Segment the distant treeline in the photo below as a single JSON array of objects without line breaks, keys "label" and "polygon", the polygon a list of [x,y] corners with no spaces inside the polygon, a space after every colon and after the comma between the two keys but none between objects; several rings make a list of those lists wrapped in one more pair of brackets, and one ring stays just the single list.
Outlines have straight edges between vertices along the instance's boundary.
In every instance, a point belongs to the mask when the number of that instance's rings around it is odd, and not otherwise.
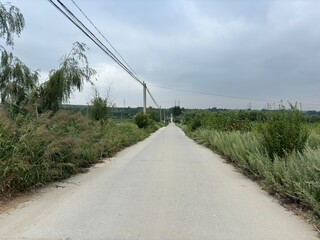
[{"label": "distant treeline", "polygon": [[[187,110],[178,106],[166,109],[160,109],[149,107],[147,109],[147,113],[153,121],[159,122],[161,116],[161,121],[169,121],[172,113],[173,117],[177,117],[181,115],[182,113],[187,112],[192,110],[190,109]],[[129,107],[112,107],[111,112],[111,118],[116,119],[123,119],[132,120],[139,113],[143,112],[143,108],[141,107],[133,107],[127,106]],[[62,107],[64,109],[69,109],[82,112],[84,114],[89,114],[89,110],[90,106],[88,105],[77,105],[63,104]]]},{"label": "distant treeline", "polygon": [[[266,119],[267,113],[271,111],[278,111],[265,109],[259,110],[253,110],[249,109],[243,110],[234,110],[222,108],[196,109],[190,109],[177,106],[169,108],[165,109],[161,109],[161,117],[162,121],[170,121],[171,113],[175,121],[180,122],[180,118],[185,114],[190,112],[197,111],[203,112],[204,111],[218,113],[233,113],[241,116],[241,118],[251,121],[257,121]],[[113,107],[111,113],[111,118],[116,119],[132,119],[139,113],[143,111],[143,107],[131,107],[129,106],[124,108],[122,107]],[[320,111],[303,111],[303,117],[305,122],[312,123],[320,122]],[[79,110],[85,114],[89,114],[89,105],[68,105],[64,104],[62,108],[69,109]],[[147,108],[147,112],[154,121],[160,121],[160,109],[150,107]]]}]

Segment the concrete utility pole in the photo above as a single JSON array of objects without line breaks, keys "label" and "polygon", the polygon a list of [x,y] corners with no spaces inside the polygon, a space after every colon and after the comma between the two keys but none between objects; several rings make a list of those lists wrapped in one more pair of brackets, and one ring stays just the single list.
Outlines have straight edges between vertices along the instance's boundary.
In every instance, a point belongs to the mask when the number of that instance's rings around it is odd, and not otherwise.
[{"label": "concrete utility pole", "polygon": [[147,83],[143,82],[143,113],[146,114],[146,84]]}]

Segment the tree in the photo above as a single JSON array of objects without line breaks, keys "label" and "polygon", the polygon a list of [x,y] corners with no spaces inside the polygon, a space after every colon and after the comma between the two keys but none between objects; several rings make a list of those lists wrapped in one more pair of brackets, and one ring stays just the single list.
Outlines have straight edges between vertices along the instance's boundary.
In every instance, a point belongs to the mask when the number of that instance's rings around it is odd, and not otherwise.
[{"label": "tree", "polygon": [[174,117],[177,117],[181,115],[182,113],[182,108],[181,110],[180,106],[174,106],[176,107],[173,107],[172,106],[171,111]]},{"label": "tree", "polygon": [[42,110],[49,110],[56,111],[60,108],[61,102],[69,100],[72,93],[76,90],[81,91],[83,87],[84,82],[89,82],[92,84],[91,78],[96,72],[95,70],[89,67],[88,61],[84,51],[88,50],[85,44],[76,42],[68,55],[64,56],[59,68],[50,72],[48,81],[41,85],[39,89],[39,94],[41,99],[41,103],[40,105]]},{"label": "tree", "polygon": [[[30,92],[32,88],[34,88],[38,80],[38,73],[29,69],[26,65],[11,53],[6,50],[5,47],[0,45],[1,56],[0,67],[0,85],[1,103],[18,104],[25,99]],[[5,39],[6,45],[13,46],[14,44],[13,37],[16,33],[19,37],[25,25],[25,21],[23,16],[17,7],[13,6],[8,3],[6,4],[0,3],[0,37]]]}]

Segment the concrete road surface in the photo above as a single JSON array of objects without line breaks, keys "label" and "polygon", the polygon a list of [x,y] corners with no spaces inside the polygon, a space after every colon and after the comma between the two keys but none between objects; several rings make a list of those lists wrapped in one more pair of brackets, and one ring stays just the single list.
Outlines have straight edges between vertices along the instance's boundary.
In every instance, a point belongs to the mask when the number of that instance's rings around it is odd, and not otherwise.
[{"label": "concrete road surface", "polygon": [[188,139],[181,130],[171,123],[168,127],[161,129],[145,141],[123,151],[110,161],[97,165],[88,173],[76,176],[62,183],[58,183],[43,189],[29,201],[20,205],[15,209],[0,215],[0,239],[72,239],[149,240],[185,240],[189,239],[206,240],[309,240],[318,239],[312,227],[291,212],[286,210],[264,192],[255,184],[237,172],[217,155]]}]

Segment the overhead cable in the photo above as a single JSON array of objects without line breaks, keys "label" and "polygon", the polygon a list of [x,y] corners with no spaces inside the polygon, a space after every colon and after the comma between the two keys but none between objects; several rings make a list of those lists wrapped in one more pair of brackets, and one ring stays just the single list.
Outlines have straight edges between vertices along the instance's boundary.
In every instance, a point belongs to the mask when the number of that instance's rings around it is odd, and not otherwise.
[{"label": "overhead cable", "polygon": [[[113,60],[124,70],[133,78],[139,83],[142,85],[144,85],[141,79],[140,78],[134,71],[131,67],[124,59],[120,54],[112,45],[107,39],[98,29],[93,23],[81,9],[75,2],[76,1],[71,0],[74,4],[94,27],[99,33],[119,56],[122,60],[125,63],[123,63],[113,54],[111,50],[102,43],[95,34],[91,31],[75,16],[71,10],[67,7],[59,0],[56,1],[61,5],[63,9],[62,9],[52,0],[47,0],[66,17],[80,30],[92,41],[104,52]],[[147,91],[152,100],[155,104],[158,108],[159,107],[151,93],[149,89],[147,89]]]},{"label": "overhead cable", "polygon": [[57,0],[64,9],[78,22],[85,28],[85,30],[89,32],[99,43],[100,44],[107,50],[112,57],[111,58],[115,61],[130,75],[137,81],[141,84],[142,84],[142,82],[136,74],[131,71],[108,49],[95,35],[70,11],[60,0]]},{"label": "overhead cable", "polygon": [[[164,89],[172,90],[177,91],[190,93],[194,94],[207,95],[219,97],[231,98],[236,99],[248,100],[252,100],[264,102],[270,102],[269,100],[264,99],[250,98],[234,96],[224,95],[211,93],[207,92],[197,91],[185,89],[170,87],[162,86],[154,84],[148,84],[151,86]],[[279,102],[280,103],[282,101],[271,101],[271,102]]]},{"label": "overhead cable", "polygon": [[[170,87],[162,86],[155,84],[149,84],[149,86],[165,89],[176,91],[184,92],[193,94],[206,95],[218,97],[228,98],[244,100],[252,101],[256,101],[268,103],[279,103],[279,104],[283,103],[283,101],[271,100],[257,98],[253,98],[234,96],[226,95],[211,93],[207,92],[197,91],[185,89]],[[300,103],[304,105],[316,106],[320,106],[320,104],[310,103],[302,103],[304,102]]]},{"label": "overhead cable", "polygon": [[76,7],[90,23],[102,37],[110,46],[118,55],[127,66],[136,76],[140,78],[138,75],[131,67],[128,63],[122,56],[115,48],[107,38],[101,32],[96,26],[89,18],[84,12],[78,5],[74,0],[71,0],[72,2]]},{"label": "overhead cable", "polygon": [[153,101],[154,103],[157,107],[157,108],[161,108],[159,106],[152,95],[149,89],[148,88],[147,86],[146,89],[149,95]]},{"label": "overhead cable", "polygon": [[47,0],[54,6],[65,16],[78,28],[92,41],[104,52],[112,59],[123,69],[138,82],[142,85],[142,81],[131,71],[107,48],[83,23],[59,0],[57,0],[60,5],[65,9],[63,11],[57,4],[52,1],[54,0]]}]

